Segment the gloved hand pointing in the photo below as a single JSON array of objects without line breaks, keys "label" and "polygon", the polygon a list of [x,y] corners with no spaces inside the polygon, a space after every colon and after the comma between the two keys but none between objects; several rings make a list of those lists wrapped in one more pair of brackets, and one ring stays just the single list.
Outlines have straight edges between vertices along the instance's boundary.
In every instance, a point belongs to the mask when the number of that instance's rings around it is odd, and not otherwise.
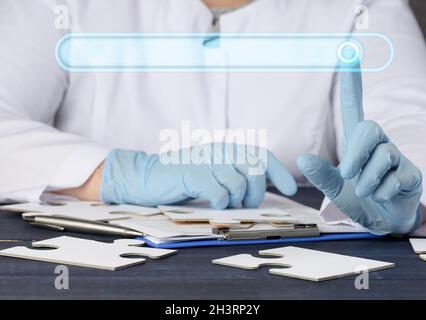
[{"label": "gloved hand pointing", "polygon": [[116,149],[111,152],[104,164],[103,177],[100,192],[101,201],[112,203],[125,203],[149,206],[164,204],[175,204],[197,198],[208,199],[213,209],[223,209],[241,204],[245,207],[257,207],[262,202],[267,185],[267,177],[283,194],[292,195],[298,190],[295,181],[289,172],[273,154],[261,148],[222,143],[203,145],[170,153],[158,155],[148,155],[143,152],[128,151]]},{"label": "gloved hand pointing", "polygon": [[337,169],[329,163],[314,155],[301,155],[298,160],[298,165],[303,174],[343,212],[349,216],[352,220],[359,223],[374,233],[400,235],[412,232],[421,225],[421,209],[419,201],[422,193],[422,176],[420,171],[412,162],[402,155],[396,146],[389,139],[378,124],[372,121],[364,121],[362,101],[362,85],[361,72],[341,73],[340,83],[342,116],[345,138],[343,160]]}]

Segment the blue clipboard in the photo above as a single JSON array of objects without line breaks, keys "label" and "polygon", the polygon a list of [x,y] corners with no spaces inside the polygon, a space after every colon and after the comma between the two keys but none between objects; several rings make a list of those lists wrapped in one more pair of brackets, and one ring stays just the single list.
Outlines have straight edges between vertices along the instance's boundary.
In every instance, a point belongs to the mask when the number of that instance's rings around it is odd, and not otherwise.
[{"label": "blue clipboard", "polygon": [[308,242],[330,241],[347,240],[371,239],[382,238],[385,236],[369,234],[371,233],[335,233],[333,234],[322,234],[317,237],[296,237],[280,239],[264,240],[216,240],[218,239],[210,240],[197,240],[191,241],[173,242],[158,244],[152,242],[142,237],[138,239],[145,241],[148,246],[156,248],[169,249],[189,248],[198,247],[230,246],[247,245],[260,245],[269,244],[273,245],[278,244],[288,244]]}]

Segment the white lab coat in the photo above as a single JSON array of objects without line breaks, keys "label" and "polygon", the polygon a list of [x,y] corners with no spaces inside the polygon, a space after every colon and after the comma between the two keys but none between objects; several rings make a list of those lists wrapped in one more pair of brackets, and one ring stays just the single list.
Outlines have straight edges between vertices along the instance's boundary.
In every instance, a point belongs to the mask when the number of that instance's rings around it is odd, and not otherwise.
[{"label": "white lab coat", "polygon": [[[210,29],[212,14],[200,0],[0,0],[0,200],[35,201],[44,191],[80,186],[113,147],[158,152],[163,142],[159,142],[160,131],[166,128],[180,129],[182,120],[190,120],[193,129],[242,128],[268,129],[268,147],[284,162],[300,183],[305,181],[296,166],[297,156],[308,151],[337,163],[342,134],[335,76],[330,73],[68,73],[59,68],[54,57],[55,44],[67,32],[205,32]],[[369,32],[381,32],[391,38],[396,49],[396,59],[384,72],[364,74],[364,105],[366,118],[377,121],[402,152],[426,174],[426,49],[421,32],[406,2],[402,0],[259,0],[221,18],[221,32],[352,32],[356,17],[355,6],[363,4],[369,8]],[[55,29],[55,7],[59,4],[67,5],[71,19],[71,30]],[[426,194],[421,200],[426,204]]]}]

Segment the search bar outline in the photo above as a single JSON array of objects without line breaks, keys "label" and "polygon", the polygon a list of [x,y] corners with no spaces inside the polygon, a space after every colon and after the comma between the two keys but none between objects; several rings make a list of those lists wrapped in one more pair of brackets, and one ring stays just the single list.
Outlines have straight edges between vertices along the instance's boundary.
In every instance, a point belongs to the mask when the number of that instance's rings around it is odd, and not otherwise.
[{"label": "search bar outline", "polygon": [[[393,61],[395,54],[394,46],[388,37],[379,33],[70,33],[61,38],[57,43],[55,54],[58,65],[63,69],[70,72],[361,72],[378,72],[387,68]],[[381,41],[386,47],[388,54],[381,65],[374,67],[358,67],[344,59],[341,51],[344,44],[354,49],[356,62],[362,62],[369,52],[360,42],[366,40]],[[247,63],[242,66],[241,61]]]}]

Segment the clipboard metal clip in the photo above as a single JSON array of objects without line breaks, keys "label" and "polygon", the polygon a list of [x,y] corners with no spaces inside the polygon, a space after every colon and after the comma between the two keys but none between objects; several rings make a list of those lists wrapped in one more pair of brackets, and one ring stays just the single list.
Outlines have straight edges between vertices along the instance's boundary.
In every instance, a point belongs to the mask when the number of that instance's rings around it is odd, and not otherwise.
[{"label": "clipboard metal clip", "polygon": [[287,224],[289,225],[282,226],[278,228],[264,229],[257,230],[232,228],[227,227],[215,228],[212,230],[214,234],[220,235],[224,240],[252,240],[265,239],[269,240],[274,239],[279,239],[291,237],[315,237],[320,236],[320,232],[318,226],[315,224]]}]

